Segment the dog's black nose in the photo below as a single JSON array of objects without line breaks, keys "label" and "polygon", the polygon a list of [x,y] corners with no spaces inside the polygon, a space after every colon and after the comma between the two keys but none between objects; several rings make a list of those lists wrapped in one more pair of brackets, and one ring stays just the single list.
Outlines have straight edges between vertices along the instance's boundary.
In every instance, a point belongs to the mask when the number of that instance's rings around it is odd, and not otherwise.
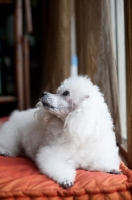
[{"label": "dog's black nose", "polygon": [[48,94],[46,93],[48,92],[42,92],[40,96],[40,98]]}]

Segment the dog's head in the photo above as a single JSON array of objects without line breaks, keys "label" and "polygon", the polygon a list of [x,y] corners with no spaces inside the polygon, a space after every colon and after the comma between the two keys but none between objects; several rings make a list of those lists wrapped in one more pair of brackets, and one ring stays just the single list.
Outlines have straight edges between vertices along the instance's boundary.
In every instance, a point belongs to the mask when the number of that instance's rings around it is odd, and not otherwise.
[{"label": "dog's head", "polygon": [[45,109],[47,110],[51,113],[55,115],[59,118],[61,118],[64,122],[66,118],[71,112],[72,112],[77,109],[82,101],[87,99],[90,98],[93,88],[94,87],[91,81],[85,76],[78,76],[78,77],[66,79],[62,83],[58,88],[56,94],[52,94],[47,92],[42,92],[41,97],[41,101]]},{"label": "dog's head", "polygon": [[[41,99],[41,105],[45,110],[46,108],[47,112],[52,114],[56,116],[61,119],[64,123],[64,129],[73,134],[78,132],[78,134],[88,135],[88,130],[91,134],[92,130],[95,128],[95,124],[96,122],[96,126],[100,126],[101,123],[98,121],[102,120],[101,115],[103,117],[104,113],[107,113],[110,117],[106,104],[104,103],[104,99],[102,94],[100,92],[98,87],[92,83],[90,79],[86,76],[76,76],[78,77],[71,78],[64,80],[60,86],[58,88],[56,94],[52,94],[47,92],[42,92]],[[83,138],[85,138],[84,135]]]}]

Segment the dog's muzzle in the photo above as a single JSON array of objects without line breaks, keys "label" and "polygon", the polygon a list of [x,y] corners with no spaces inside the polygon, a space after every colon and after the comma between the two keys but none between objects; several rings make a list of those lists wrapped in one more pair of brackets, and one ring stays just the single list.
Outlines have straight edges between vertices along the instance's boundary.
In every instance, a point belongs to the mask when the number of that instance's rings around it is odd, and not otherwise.
[{"label": "dog's muzzle", "polygon": [[53,108],[51,109],[55,108],[52,106],[52,101],[50,97],[48,96],[50,96],[48,92],[42,92],[40,97],[41,99],[41,101],[43,105],[46,109],[48,109]]}]

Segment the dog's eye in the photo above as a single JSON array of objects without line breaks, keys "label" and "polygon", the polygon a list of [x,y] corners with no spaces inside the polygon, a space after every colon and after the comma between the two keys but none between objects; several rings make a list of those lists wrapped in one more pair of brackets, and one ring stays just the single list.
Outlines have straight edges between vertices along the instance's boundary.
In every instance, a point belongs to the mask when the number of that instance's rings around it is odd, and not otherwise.
[{"label": "dog's eye", "polygon": [[69,96],[70,95],[69,91],[65,91],[65,93],[64,91],[62,95],[65,96]]}]

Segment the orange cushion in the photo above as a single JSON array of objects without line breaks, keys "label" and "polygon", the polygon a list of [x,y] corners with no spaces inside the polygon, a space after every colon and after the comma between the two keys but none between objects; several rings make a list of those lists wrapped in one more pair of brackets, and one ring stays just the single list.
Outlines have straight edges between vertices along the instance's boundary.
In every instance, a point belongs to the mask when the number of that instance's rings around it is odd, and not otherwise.
[{"label": "orange cushion", "polygon": [[39,200],[43,199],[46,200],[58,200],[62,199],[67,200],[86,200],[90,199],[91,200],[95,200],[99,199],[103,200],[107,199],[112,200],[122,200],[126,199],[127,200],[132,199],[131,190],[132,192],[132,171],[127,168],[122,162],[121,164],[121,168],[124,174],[119,175],[115,175],[106,173],[98,172],[91,172],[83,170],[77,170],[77,173],[75,183],[72,187],[66,190],[62,188],[56,183],[45,175],[39,173],[38,169],[32,161],[26,158],[16,157],[17,158],[5,157],[0,156],[0,199],[13,200],[30,200],[28,199]]}]

